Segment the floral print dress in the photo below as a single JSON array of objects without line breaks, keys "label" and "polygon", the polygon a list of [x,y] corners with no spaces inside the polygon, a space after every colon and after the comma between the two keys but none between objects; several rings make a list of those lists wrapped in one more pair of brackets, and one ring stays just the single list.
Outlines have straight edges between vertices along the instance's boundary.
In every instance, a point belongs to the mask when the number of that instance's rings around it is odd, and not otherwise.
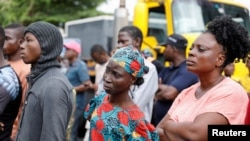
[{"label": "floral print dress", "polygon": [[130,107],[125,109],[115,106],[109,103],[108,98],[110,96],[103,91],[100,95],[95,96],[90,102],[84,114],[85,118],[90,117],[90,135],[89,140],[92,141],[159,141],[159,136],[154,126],[145,120],[144,115],[136,105]]}]

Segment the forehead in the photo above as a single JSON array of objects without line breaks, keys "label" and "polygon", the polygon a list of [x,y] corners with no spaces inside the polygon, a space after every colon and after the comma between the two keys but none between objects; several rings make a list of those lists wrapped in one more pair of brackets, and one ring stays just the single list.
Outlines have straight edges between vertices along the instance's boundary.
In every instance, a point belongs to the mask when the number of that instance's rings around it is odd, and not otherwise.
[{"label": "forehead", "polygon": [[32,33],[28,32],[25,34],[25,37],[29,37],[36,38]]},{"label": "forehead", "polygon": [[4,30],[6,35],[10,35],[17,34],[17,30],[16,29],[12,29],[9,28],[5,29]]},{"label": "forehead", "polygon": [[123,31],[121,33],[120,31],[118,35],[119,37],[120,38],[132,39],[132,37],[127,33],[129,32]]},{"label": "forehead", "polygon": [[219,44],[216,39],[214,35],[210,33],[202,33],[202,34],[198,36],[196,40],[195,39],[194,44],[202,45],[208,47],[219,46]]},{"label": "forehead", "polygon": [[125,71],[119,64],[114,61],[115,60],[110,59],[107,65],[107,69],[108,68],[112,70],[124,72],[122,71],[126,72]]}]

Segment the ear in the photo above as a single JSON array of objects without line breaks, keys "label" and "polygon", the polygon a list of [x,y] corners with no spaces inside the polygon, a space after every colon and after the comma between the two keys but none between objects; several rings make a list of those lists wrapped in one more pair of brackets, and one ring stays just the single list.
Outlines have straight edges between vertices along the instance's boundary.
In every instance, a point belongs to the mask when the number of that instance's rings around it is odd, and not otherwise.
[{"label": "ear", "polygon": [[217,59],[216,66],[217,67],[219,67],[223,65],[225,61],[225,55],[221,53],[220,53]]},{"label": "ear", "polygon": [[134,44],[136,48],[140,50],[141,46],[140,42],[141,44],[141,38],[138,38],[138,37],[134,39]]}]

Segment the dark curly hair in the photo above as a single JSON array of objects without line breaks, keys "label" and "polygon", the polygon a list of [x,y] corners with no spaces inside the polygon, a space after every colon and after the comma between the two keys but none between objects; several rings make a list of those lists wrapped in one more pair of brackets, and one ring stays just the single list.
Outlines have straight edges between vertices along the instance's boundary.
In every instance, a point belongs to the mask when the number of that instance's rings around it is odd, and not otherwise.
[{"label": "dark curly hair", "polygon": [[223,47],[224,52],[225,50],[226,59],[222,67],[224,67],[228,64],[232,63],[233,62],[238,62],[241,60],[244,62],[249,53],[250,49],[250,42],[247,30],[241,25],[238,23],[232,20],[233,19],[229,16],[218,16],[212,21],[207,25],[207,30],[204,32],[207,32],[212,33],[215,37],[218,43],[222,45]]},{"label": "dark curly hair", "polygon": [[138,77],[134,84],[135,85],[139,86],[143,84],[144,82],[144,78],[142,77]]}]

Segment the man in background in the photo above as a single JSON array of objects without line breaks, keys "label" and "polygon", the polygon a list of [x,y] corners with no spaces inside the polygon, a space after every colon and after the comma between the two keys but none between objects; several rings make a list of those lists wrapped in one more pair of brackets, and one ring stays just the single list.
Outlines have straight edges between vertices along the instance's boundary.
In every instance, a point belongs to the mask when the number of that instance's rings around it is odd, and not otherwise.
[{"label": "man in background", "polygon": [[4,31],[2,27],[0,27],[0,141],[10,141],[11,139],[12,126],[17,116],[22,96],[22,89],[20,81],[17,75],[14,70],[8,63],[4,58],[3,49],[5,39],[5,35]]},{"label": "man in background", "polygon": [[96,44],[94,45],[93,45],[90,51],[91,56],[94,61],[96,62],[95,69],[96,74],[95,76],[95,80],[96,90],[97,88],[96,94],[99,94],[103,89],[103,84],[102,84],[103,82],[102,77],[103,79],[103,75],[106,69],[106,64],[107,66],[110,57],[106,51],[103,47],[102,45]]},{"label": "man in background", "polygon": [[82,140],[82,139],[85,135],[86,129],[84,128],[82,129],[81,134],[82,135],[79,135],[78,130],[79,127],[85,127],[86,120],[83,117],[83,115],[85,108],[87,104],[85,98],[86,92],[89,88],[89,84],[92,84],[90,80],[90,77],[88,73],[88,68],[85,62],[81,60],[78,56],[79,56],[81,52],[81,48],[80,44],[73,40],[71,40],[63,44],[66,49],[65,56],[64,56],[69,62],[69,66],[66,75],[71,84],[73,85],[76,92],[76,98],[73,115],[73,123],[70,135],[70,141],[77,141]]},{"label": "man in background", "polygon": [[12,135],[11,137],[14,141],[17,132],[18,124],[20,117],[22,109],[22,106],[25,100],[25,97],[28,86],[26,77],[30,71],[30,64],[25,64],[21,58],[20,55],[20,46],[24,39],[24,26],[20,25],[22,24],[17,24],[13,23],[15,24],[11,24],[5,27],[4,32],[5,30],[5,42],[3,50],[4,54],[7,59],[8,62],[13,68],[17,74],[21,82],[22,88],[22,99],[19,110],[18,114],[15,121],[13,125]]},{"label": "man in background", "polygon": [[184,89],[190,86],[198,81],[198,77],[194,74],[186,70],[186,54],[187,40],[181,35],[177,34],[173,34],[169,36],[168,35],[166,42],[162,45],[166,47],[163,56],[164,54],[165,61],[167,61],[171,62],[171,65],[162,69],[159,74],[159,87],[155,97],[156,97],[156,102],[154,106],[154,110],[152,123],[156,126],[158,124],[168,111],[177,95]]}]

